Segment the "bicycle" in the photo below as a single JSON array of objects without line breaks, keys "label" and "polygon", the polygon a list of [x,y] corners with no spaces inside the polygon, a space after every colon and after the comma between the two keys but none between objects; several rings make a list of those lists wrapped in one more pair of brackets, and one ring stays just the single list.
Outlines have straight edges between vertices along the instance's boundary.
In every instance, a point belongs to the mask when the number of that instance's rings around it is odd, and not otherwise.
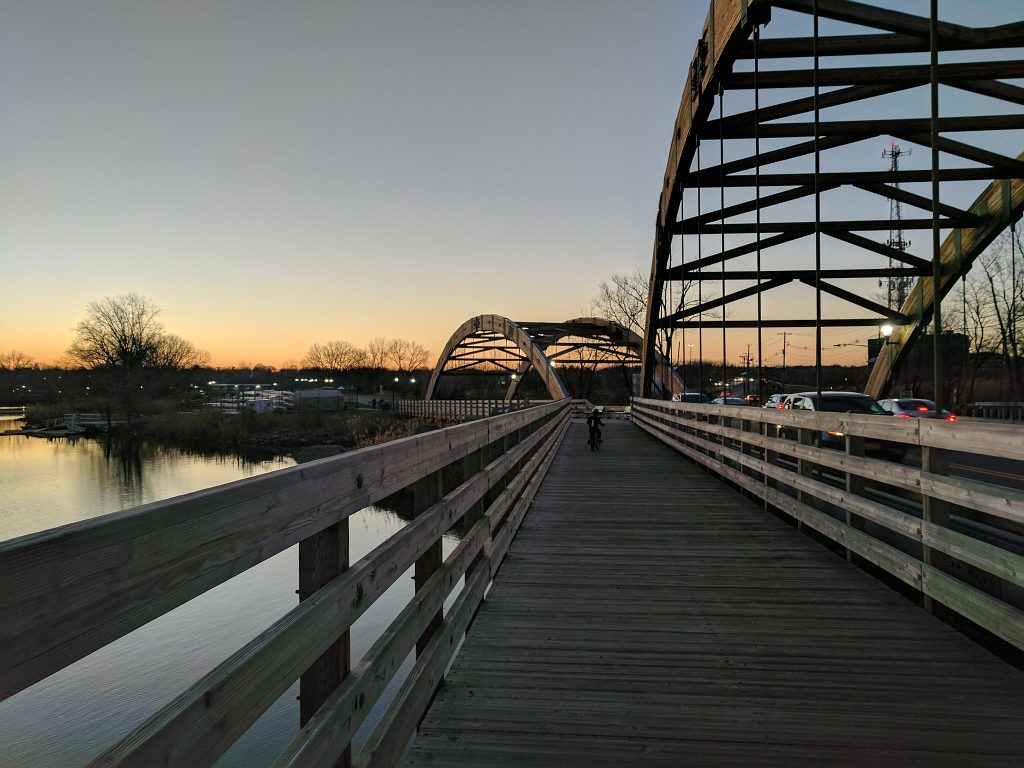
[{"label": "bicycle", "polygon": [[600,450],[600,445],[602,441],[600,430],[592,429],[590,431],[588,443],[592,452]]}]

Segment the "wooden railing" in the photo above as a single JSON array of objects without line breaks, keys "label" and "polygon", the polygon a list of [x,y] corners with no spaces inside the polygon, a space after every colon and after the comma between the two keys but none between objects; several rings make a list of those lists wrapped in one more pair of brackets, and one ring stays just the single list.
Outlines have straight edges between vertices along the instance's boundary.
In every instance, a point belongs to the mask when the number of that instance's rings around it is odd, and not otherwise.
[{"label": "wooden railing", "polygon": [[482,418],[524,408],[539,404],[528,400],[478,399],[468,399],[464,400],[400,400],[396,402],[396,412],[400,415],[434,419],[442,421],[458,422],[474,418]]},{"label": "wooden railing", "polygon": [[[634,422],[667,444],[760,500],[839,545],[853,562],[861,558],[917,590],[930,608],[937,602],[1019,649],[1024,649],[1024,538],[1024,492],[950,474],[950,457],[959,452],[1024,461],[1024,436],[1019,426],[972,422],[951,424],[941,420],[775,410],[737,406],[714,406],[636,399],[631,409]],[[906,451],[921,456],[921,468],[879,457]],[[845,451],[818,447],[822,435],[845,444]]]},{"label": "wooden railing", "polygon": [[[568,401],[560,401],[376,446],[6,542],[0,544],[0,691],[4,699],[298,542],[300,604],[97,759],[94,765],[191,766],[211,764],[298,678],[302,729],[274,765],[333,765],[350,760],[348,744],[405,657],[416,648],[416,663],[355,761],[357,765],[391,765],[409,740],[522,520],[571,418]],[[348,566],[348,517],[365,507],[402,491],[410,492],[414,520],[355,564]],[[348,629],[394,581],[415,565],[416,595],[353,668],[348,657]],[[460,520],[465,531],[455,550],[442,562],[441,537]],[[442,616],[444,601],[466,579],[448,614]]]},{"label": "wooden railing", "polygon": [[[469,399],[467,400],[400,400],[395,403],[396,412],[400,415],[432,419],[440,421],[459,422],[469,419],[480,418],[530,407],[550,403],[550,400],[538,400],[522,399],[512,400],[490,399]],[[571,408],[575,414],[590,412],[594,406],[588,399],[571,399]]]},{"label": "wooden railing", "polygon": [[977,402],[966,406],[964,415],[969,417],[998,420],[1019,421],[1024,421],[1024,402]]}]

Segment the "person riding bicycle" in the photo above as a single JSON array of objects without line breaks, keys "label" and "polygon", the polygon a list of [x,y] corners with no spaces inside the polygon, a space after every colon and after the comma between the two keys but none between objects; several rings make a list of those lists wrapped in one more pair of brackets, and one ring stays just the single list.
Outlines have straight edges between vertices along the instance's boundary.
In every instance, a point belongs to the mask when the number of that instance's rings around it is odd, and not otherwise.
[{"label": "person riding bicycle", "polygon": [[603,423],[600,418],[600,409],[596,406],[586,420],[589,428],[589,439],[596,441],[596,444],[600,444],[602,440],[600,427],[602,427]]}]

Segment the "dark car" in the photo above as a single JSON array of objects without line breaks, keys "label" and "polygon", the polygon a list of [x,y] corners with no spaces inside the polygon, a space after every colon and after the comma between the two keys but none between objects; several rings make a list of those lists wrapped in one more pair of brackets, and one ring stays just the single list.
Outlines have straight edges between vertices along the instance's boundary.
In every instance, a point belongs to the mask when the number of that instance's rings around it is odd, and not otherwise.
[{"label": "dark car", "polygon": [[675,402],[698,403],[710,403],[711,401],[707,395],[701,392],[694,392],[688,391],[683,393],[677,393],[672,396],[672,401]]},{"label": "dark car", "polygon": [[[884,416],[892,416],[877,401],[865,394],[853,392],[827,391],[821,393],[821,400],[819,405],[817,392],[806,392],[789,395],[783,405],[783,410],[800,410],[837,413],[866,414]],[[897,462],[902,462],[907,448],[902,444],[872,439],[865,439],[865,454],[872,456],[879,456]],[[823,447],[845,450],[845,437],[841,432],[822,431],[819,436],[819,444]],[[792,428],[780,430],[783,437],[793,437]]]},{"label": "dark car", "polygon": [[[921,398],[893,398],[879,401],[879,405],[886,411],[900,418],[908,419],[913,417],[936,418],[936,405],[934,401]],[[959,420],[956,415],[943,408],[942,416],[947,422],[955,423]]]},{"label": "dark car", "polygon": [[742,398],[732,397],[719,397],[713,399],[710,403],[720,405],[732,405],[747,406],[748,404],[746,400]]}]

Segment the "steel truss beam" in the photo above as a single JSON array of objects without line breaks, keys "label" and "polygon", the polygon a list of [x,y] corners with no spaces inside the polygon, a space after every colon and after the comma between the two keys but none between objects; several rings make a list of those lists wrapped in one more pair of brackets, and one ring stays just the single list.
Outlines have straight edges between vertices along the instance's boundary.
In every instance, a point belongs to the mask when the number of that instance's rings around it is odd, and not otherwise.
[{"label": "steel truss beam", "polygon": [[[699,48],[684,88],[662,185],[652,261],[642,379],[650,393],[657,336],[678,329],[752,328],[759,321],[728,318],[730,304],[768,292],[796,280],[814,288],[819,303],[822,294],[858,311],[858,315],[791,319],[760,317],[760,327],[859,327],[891,322],[899,328],[892,340],[901,345],[892,358],[897,365],[930,317],[931,303],[964,274],[984,247],[1024,210],[1024,155],[1006,156],[949,136],[983,131],[1010,136],[1024,135],[1024,87],[1005,81],[1024,77],[1024,61],[1019,54],[1024,27],[1020,20],[988,28],[975,28],[847,0],[715,0],[705,30],[706,56]],[[900,230],[947,231],[946,240],[931,259],[911,254],[871,233],[892,231],[891,219],[834,217],[823,221],[819,204],[823,193],[851,187],[878,199],[880,212],[894,201],[925,211],[930,217],[900,219]],[[870,167],[821,173],[821,157],[872,137],[890,137],[946,154],[929,169],[877,170]],[[892,110],[871,120],[871,99],[928,85],[935,94],[938,83],[1000,101],[984,114],[941,115],[934,106],[925,114],[912,112],[914,100],[906,99],[908,115]],[[853,268],[841,263],[814,269],[779,269],[770,262],[780,254],[793,255],[793,244],[813,234],[819,260],[822,233],[890,264]],[[767,21],[772,7],[815,16],[845,22],[867,28],[863,35],[754,40],[755,25]],[[838,284],[845,280],[911,277],[919,279],[902,307],[887,307],[864,297],[862,290]],[[682,281],[704,282],[722,281],[722,295],[684,307],[668,306],[667,288]],[[967,210],[943,200],[938,184],[986,181],[987,187]],[[756,95],[762,90],[812,87],[815,92],[762,108]],[[813,57],[814,67],[763,70],[759,59]],[[784,221],[762,221],[764,210],[813,198],[806,219],[790,204]],[[822,120],[821,110],[864,103],[863,119]],[[723,115],[730,91],[754,91],[754,107]],[[869,386],[876,395],[888,386],[893,372],[875,367]],[[975,51],[973,60],[939,63],[935,51]],[[871,56],[871,66],[844,66],[842,59],[819,65],[831,56]],[[816,174],[776,166],[813,157]],[[756,254],[759,268],[728,269],[729,261]],[[725,151],[726,142],[752,140],[761,151]],[[698,208],[685,191],[718,187],[722,192],[704,196]],[[748,199],[726,203],[725,187],[750,190]],[[908,63],[899,54],[930,52],[930,64]],[[700,154],[723,158],[717,163],[699,163],[700,146],[712,143],[720,145]],[[986,57],[984,51],[1013,48],[1016,58]],[[898,186],[932,182],[929,196]],[[752,242],[726,245],[726,235],[752,236]],[[738,71],[734,65],[739,59],[752,62],[752,71]],[[756,283],[727,291],[727,280]],[[681,263],[673,263],[674,242],[682,252]],[[947,159],[981,167],[948,167]],[[719,317],[702,318],[713,309]]]}]

